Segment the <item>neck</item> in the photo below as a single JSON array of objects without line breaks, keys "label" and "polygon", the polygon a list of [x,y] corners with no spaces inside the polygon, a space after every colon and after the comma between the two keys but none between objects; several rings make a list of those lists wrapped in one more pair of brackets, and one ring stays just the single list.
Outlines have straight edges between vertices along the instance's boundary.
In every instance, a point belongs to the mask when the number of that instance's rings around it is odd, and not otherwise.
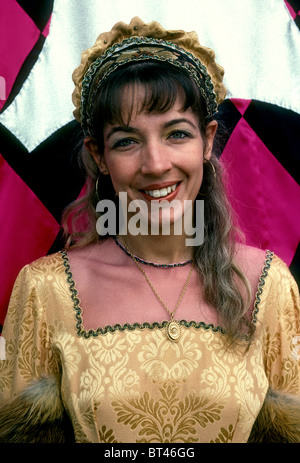
[{"label": "neck", "polygon": [[[170,264],[184,262],[193,258],[193,248],[185,244],[185,235],[171,236],[138,235],[134,236],[129,234],[124,237],[127,247],[133,254],[146,261],[164,264]],[[122,236],[117,236],[118,239],[121,244],[125,244]]]}]

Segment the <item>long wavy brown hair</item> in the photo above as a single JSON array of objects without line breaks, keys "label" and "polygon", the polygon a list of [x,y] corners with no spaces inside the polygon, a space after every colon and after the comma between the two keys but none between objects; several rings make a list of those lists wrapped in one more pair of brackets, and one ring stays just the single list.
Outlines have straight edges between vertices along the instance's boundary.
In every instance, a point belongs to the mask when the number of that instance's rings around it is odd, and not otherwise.
[{"label": "long wavy brown hair", "polygon": [[[204,216],[205,224],[204,241],[200,246],[194,247],[194,261],[204,288],[204,296],[206,301],[215,308],[219,316],[220,323],[232,345],[246,335],[249,343],[253,336],[254,327],[247,314],[251,298],[250,286],[246,277],[235,262],[236,242],[241,240],[241,234],[236,224],[236,220],[226,194],[224,183],[225,173],[219,158],[213,153],[210,159],[215,168],[215,174],[209,163],[204,163],[203,180],[198,198],[204,199]],[[103,131],[106,124],[119,123],[123,125],[130,121],[131,113],[127,114],[128,120],[124,121],[124,113],[120,104],[123,90],[128,85],[142,84],[145,89],[145,95],[141,110],[163,113],[173,107],[178,94],[178,88],[182,88],[186,97],[183,110],[191,108],[198,117],[200,130],[205,144],[205,131],[208,123],[205,104],[199,89],[187,72],[166,63],[140,62],[121,67],[112,73],[100,87],[94,102],[94,127],[96,135],[95,140],[101,153],[104,148]],[[95,207],[100,199],[111,199],[118,207],[113,186],[109,176],[103,175],[99,177],[99,170],[92,157],[82,143],[79,160],[86,174],[86,193],[65,209],[62,222],[68,246],[84,246],[106,238],[98,235],[96,229],[96,223],[99,217]]]}]

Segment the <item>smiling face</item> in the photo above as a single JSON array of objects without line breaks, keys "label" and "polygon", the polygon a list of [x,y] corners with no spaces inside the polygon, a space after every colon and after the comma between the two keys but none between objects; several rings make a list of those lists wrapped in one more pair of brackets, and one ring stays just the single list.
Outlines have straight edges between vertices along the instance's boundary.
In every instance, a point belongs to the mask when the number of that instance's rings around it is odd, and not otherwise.
[{"label": "smiling face", "polygon": [[[122,105],[125,122],[127,114],[131,115],[129,122],[124,125],[117,124],[109,124],[105,126],[103,135],[104,141],[104,151],[102,155],[89,145],[89,149],[101,171],[109,173],[115,190],[118,196],[122,192],[126,193],[128,205],[133,200],[143,200],[149,205],[164,200],[170,202],[176,199],[176,203],[181,205],[181,210],[177,214],[182,215],[185,200],[195,200],[201,186],[203,173],[203,162],[211,156],[212,145],[217,123],[212,121],[207,127],[205,141],[201,134],[198,117],[190,108],[183,110],[185,100],[183,91],[179,89],[177,98],[174,105],[168,110],[164,112],[150,112],[140,109],[145,97],[145,90],[141,84],[124,88]],[[173,212],[172,221],[176,220],[176,212]]]}]

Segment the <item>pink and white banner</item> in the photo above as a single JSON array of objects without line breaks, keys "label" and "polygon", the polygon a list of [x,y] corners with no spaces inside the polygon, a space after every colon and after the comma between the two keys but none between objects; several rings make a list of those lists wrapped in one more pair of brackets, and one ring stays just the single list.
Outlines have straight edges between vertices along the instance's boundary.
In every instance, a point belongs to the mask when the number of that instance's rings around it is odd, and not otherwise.
[{"label": "pink and white banner", "polygon": [[60,248],[60,221],[63,208],[79,195],[84,185],[84,180],[76,162],[76,144],[79,127],[72,114],[71,94],[73,89],[71,74],[80,61],[80,51],[92,45],[99,33],[108,30],[119,20],[129,22],[132,17],[138,16],[146,22],[157,20],[166,28],[195,30],[203,44],[215,49],[217,61],[225,68],[225,83],[229,94],[220,109],[220,116],[225,122],[225,130],[220,156],[228,172],[228,191],[249,244],[274,251],[289,265],[299,283],[300,190],[299,185],[300,84],[299,78],[300,60],[300,0],[258,0],[187,0],[183,3],[176,0],[111,1],[95,0],[38,0],[29,2],[25,0],[0,0],[0,290],[0,325],[4,319],[12,285],[21,267],[37,258]]}]

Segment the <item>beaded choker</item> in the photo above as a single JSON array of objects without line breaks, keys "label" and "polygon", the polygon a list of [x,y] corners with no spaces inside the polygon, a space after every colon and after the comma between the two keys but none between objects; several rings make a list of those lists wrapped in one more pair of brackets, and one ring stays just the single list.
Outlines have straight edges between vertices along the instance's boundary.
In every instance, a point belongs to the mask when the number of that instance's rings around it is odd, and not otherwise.
[{"label": "beaded choker", "polygon": [[175,307],[173,311],[171,311],[162,299],[153,285],[148,276],[137,260],[128,248],[125,238],[123,238],[125,247],[129,253],[130,257],[131,257],[138,268],[144,276],[147,282],[155,295],[171,317],[171,318],[166,327],[166,331],[167,337],[170,341],[174,342],[178,342],[181,336],[181,327],[179,321],[174,318],[176,310],[180,304],[188,286],[193,269],[193,263],[190,269],[189,273],[179,297]]},{"label": "beaded choker", "polygon": [[[140,258],[134,255],[133,254],[134,259],[140,263],[150,266],[161,268],[171,268],[182,267],[192,263],[193,261],[192,259],[184,262],[169,264],[161,264],[147,261]],[[122,251],[130,257],[132,257],[132,254],[120,243],[116,237],[113,237],[116,243],[122,250]]]}]

